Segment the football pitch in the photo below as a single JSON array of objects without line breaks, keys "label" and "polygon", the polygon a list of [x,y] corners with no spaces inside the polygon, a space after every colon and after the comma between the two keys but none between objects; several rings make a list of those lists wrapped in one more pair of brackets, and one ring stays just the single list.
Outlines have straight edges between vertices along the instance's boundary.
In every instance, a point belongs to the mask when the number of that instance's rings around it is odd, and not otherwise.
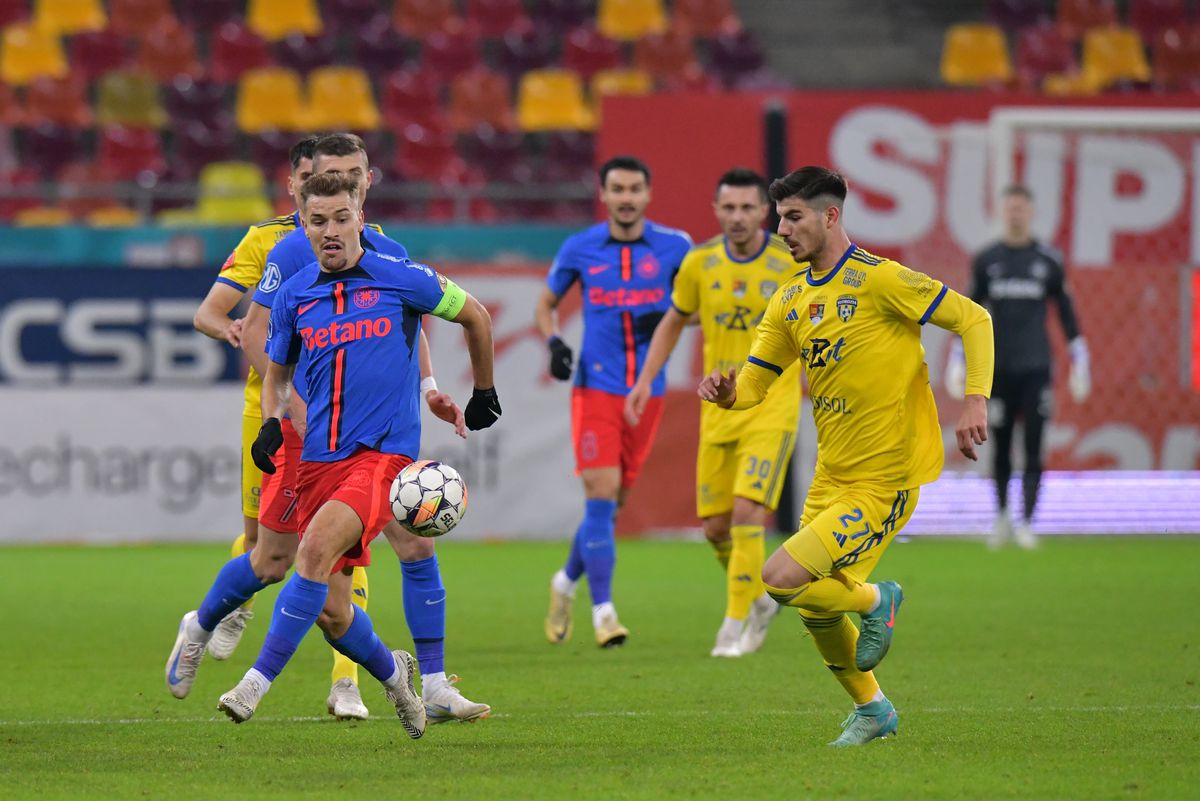
[{"label": "football pitch", "polygon": [[[90,548],[8,548],[0,550],[0,699],[0,798],[354,799],[872,799],[1188,799],[1200,792],[1200,617],[1196,616],[1200,539],[1051,539],[1036,552],[988,552],[980,543],[920,540],[892,545],[875,577],[899,580],[907,594],[892,650],[876,674],[900,713],[900,736],[843,751],[828,748],[851,704],[825,669],[792,609],[777,618],[762,651],[736,661],[707,656],[723,611],[722,578],[706,545],[680,542],[622,542],[614,594],[631,638],[624,648],[601,652],[592,641],[585,589],[578,594],[575,637],[563,646],[548,646],[541,632],[549,577],[565,555],[565,545],[540,543],[460,544],[450,538],[438,548],[450,599],[447,669],[461,675],[465,694],[493,705],[493,716],[479,723],[431,726],[422,740],[408,740],[373,678],[361,678],[371,721],[340,724],[324,714],[331,652],[314,630],[249,723],[237,727],[215,711],[216,700],[250,665],[266,631],[275,589],[266,591],[239,651],[227,662],[204,661],[190,698],[177,702],[164,689],[163,668],[181,613],[195,606],[228,551],[215,545]],[[412,648],[402,619],[399,567],[381,539],[370,574],[370,613],[390,646]]]}]

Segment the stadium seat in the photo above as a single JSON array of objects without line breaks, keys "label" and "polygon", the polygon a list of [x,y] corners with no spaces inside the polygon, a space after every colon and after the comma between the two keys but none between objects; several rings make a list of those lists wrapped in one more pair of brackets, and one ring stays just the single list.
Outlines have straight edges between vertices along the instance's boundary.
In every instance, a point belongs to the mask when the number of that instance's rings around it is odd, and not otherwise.
[{"label": "stadium seat", "polygon": [[207,164],[231,160],[236,157],[238,141],[236,131],[232,125],[218,126],[194,120],[174,126],[174,145],[170,166],[172,178],[179,180],[193,180]]},{"label": "stadium seat", "polygon": [[285,176],[290,170],[290,165],[288,161],[289,150],[299,137],[295,134],[274,130],[266,130],[261,133],[249,136],[249,148],[252,160],[258,165],[265,175],[275,175],[278,170],[284,170]]},{"label": "stadium seat", "polygon": [[965,23],[951,26],[946,32],[941,62],[941,76],[943,81],[951,86],[972,87],[1004,85],[1013,79],[1013,71],[1003,32],[999,27],[989,24]]},{"label": "stadium seat", "polygon": [[0,197],[0,220],[10,220],[22,210],[38,206],[42,203],[39,185],[42,179],[37,170],[27,165],[15,170],[0,172],[0,189],[3,193]]},{"label": "stadium seat", "polygon": [[130,62],[130,50],[127,39],[111,29],[81,34],[71,37],[69,63],[72,71],[81,73],[88,81],[94,81],[109,71],[127,67]]},{"label": "stadium seat", "polygon": [[320,131],[349,129],[361,131],[376,130],[380,125],[380,113],[375,102],[369,78],[364,71],[355,67],[332,66],[314,70],[309,77],[308,90],[309,126]]},{"label": "stadium seat", "polygon": [[531,17],[552,29],[565,32],[585,24],[595,24],[596,0],[532,0]]},{"label": "stadium seat", "polygon": [[532,70],[522,77],[518,88],[517,113],[518,126],[524,131],[532,132],[565,129],[576,130],[592,130],[593,118],[584,100],[582,82],[579,75],[571,71],[559,69]]},{"label": "stadium seat", "polygon": [[550,67],[556,63],[556,36],[554,31],[542,25],[532,24],[508,32],[497,45],[497,63],[512,79],[517,80],[526,72]]},{"label": "stadium seat", "polygon": [[1097,91],[1094,86],[1086,81],[1080,72],[1047,75],[1043,80],[1041,86],[1041,93],[1049,97],[1079,97],[1095,95]]},{"label": "stadium seat", "polygon": [[436,76],[419,69],[406,69],[389,74],[381,87],[381,109],[386,127],[398,131],[410,124],[416,124],[429,128],[439,128],[444,126],[444,116],[440,96],[443,85]]},{"label": "stadium seat", "polygon": [[93,211],[112,204],[112,187],[120,178],[112,169],[93,161],[85,162],[73,162],[63,167],[56,177],[59,204],[68,210],[73,217],[83,217]]},{"label": "stadium seat", "polygon": [[1046,0],[988,0],[988,18],[993,23],[1007,31],[1014,32],[1020,31],[1028,27],[1045,24],[1048,19],[1046,11]]},{"label": "stadium seat", "polygon": [[448,114],[450,126],[453,130],[463,132],[475,130],[479,125],[486,125],[498,130],[506,130],[514,126],[511,96],[511,88],[508,79],[503,75],[484,68],[478,68],[457,76],[450,85]]},{"label": "stadium seat", "polygon": [[1155,42],[1153,53],[1153,79],[1156,86],[1168,90],[1200,91],[1200,26],[1170,28],[1160,33]]},{"label": "stadium seat", "polygon": [[50,179],[60,171],[62,167],[71,162],[78,160],[83,153],[83,134],[81,130],[52,124],[46,123],[29,127],[23,134],[22,162],[36,170],[46,179]]},{"label": "stadium seat", "polygon": [[0,39],[0,81],[19,86],[25,85],[40,77],[64,77],[69,70],[60,39],[56,34],[38,29],[29,24],[17,24],[5,28]]},{"label": "stadium seat", "polygon": [[316,0],[248,0],[245,17],[247,27],[268,41],[275,41],[296,33],[313,37],[323,32],[323,24]]},{"label": "stadium seat", "polygon": [[491,38],[502,37],[507,31],[517,27],[527,25],[529,21],[525,13],[521,0],[467,0],[466,15],[469,24],[477,29],[482,36]]},{"label": "stadium seat", "polygon": [[29,85],[26,93],[25,114],[29,124],[51,123],[68,127],[87,128],[93,124],[93,117],[89,102],[85,78],[77,73],[73,73],[64,78],[41,78]]},{"label": "stadium seat", "polygon": [[1144,41],[1153,42],[1164,30],[1185,26],[1188,22],[1187,5],[1186,0],[1132,0],[1128,14],[1128,25],[1138,31]]},{"label": "stadium seat", "polygon": [[1094,27],[1111,26],[1118,24],[1118,20],[1115,0],[1058,0],[1057,9],[1057,22],[1067,37],[1075,41],[1087,30]]},{"label": "stadium seat", "polygon": [[610,95],[642,95],[651,94],[654,89],[653,77],[644,70],[633,68],[619,68],[610,70],[603,70],[595,74],[590,81],[590,91],[594,102],[598,104],[602,97]]},{"label": "stadium seat", "polygon": [[694,36],[712,38],[723,33],[734,33],[742,27],[731,0],[674,0],[672,7],[673,23],[686,29]]},{"label": "stadium seat", "polygon": [[422,64],[428,71],[441,77],[444,81],[478,66],[481,61],[478,35],[464,30],[449,32],[438,30],[427,35],[423,42],[423,51]]},{"label": "stadium seat", "polygon": [[142,175],[147,173],[155,177],[163,175],[167,168],[161,140],[157,132],[149,128],[133,128],[117,126],[103,129],[99,137],[98,153],[100,163],[114,172],[122,180],[139,180]]},{"label": "stadium seat", "polygon": [[29,0],[0,0],[0,27],[6,27],[13,24],[29,21],[31,17],[29,5]]},{"label": "stadium seat", "polygon": [[1106,27],[1088,30],[1084,37],[1081,70],[1085,82],[1095,90],[1102,91],[1122,83],[1149,83],[1151,75],[1149,64],[1140,38],[1134,29],[1121,27]]},{"label": "stadium seat", "polygon": [[95,113],[97,124],[104,126],[117,125],[158,128],[167,124],[168,118],[160,100],[158,83],[152,75],[135,70],[111,72],[102,77],[97,84]]},{"label": "stadium seat", "polygon": [[41,29],[61,35],[70,35],[78,33],[101,30],[108,26],[108,18],[101,0],[35,0],[33,19],[35,25]]},{"label": "stadium seat", "polygon": [[386,21],[386,15],[378,0],[325,0],[322,7],[326,27],[335,32],[356,36],[367,29],[375,26],[380,18]]},{"label": "stadium seat", "polygon": [[209,33],[216,31],[227,22],[240,20],[244,6],[244,0],[178,0],[179,16],[182,21],[194,30]]},{"label": "stadium seat", "polygon": [[722,33],[710,42],[710,56],[713,70],[719,75],[726,86],[735,87],[745,78],[755,75],[765,68],[766,60],[765,54],[757,36],[749,30],[744,29],[731,33]]},{"label": "stadium seat", "polygon": [[268,129],[276,129],[284,131],[301,131],[307,127],[307,113],[300,75],[293,71],[277,67],[268,67],[246,71],[239,81],[235,109],[235,118],[239,129],[246,133],[259,133]]},{"label": "stadium seat", "polygon": [[193,122],[199,122],[207,127],[220,128],[232,126],[233,117],[229,95],[225,86],[210,80],[195,81],[186,76],[179,76],[163,88],[163,102],[173,126],[183,126]]},{"label": "stadium seat", "polygon": [[645,70],[658,79],[667,82],[683,79],[702,69],[697,58],[693,39],[691,34],[687,28],[676,25],[659,34],[651,34],[638,40],[634,47],[634,64],[639,68]]},{"label": "stadium seat", "polygon": [[425,181],[444,186],[460,186],[467,172],[465,163],[456,152],[453,136],[444,130],[424,128],[418,125],[409,125],[398,133],[399,142],[396,154],[395,165],[405,180]]},{"label": "stadium seat", "polygon": [[162,82],[170,82],[180,75],[197,78],[204,72],[197,58],[197,48],[194,32],[173,17],[166,17],[145,34],[139,43],[138,66]]},{"label": "stadium seat", "polygon": [[554,131],[544,135],[546,142],[546,158],[548,162],[558,165],[564,169],[592,169],[595,163],[595,135],[580,131]]},{"label": "stadium seat", "polygon": [[114,204],[110,204],[94,210],[84,216],[84,222],[87,226],[95,228],[114,228],[133,227],[142,223],[141,214],[134,209],[125,206]]},{"label": "stadium seat", "polygon": [[420,39],[438,31],[459,29],[462,24],[454,0],[396,0],[393,9],[393,23],[397,29],[409,37]]},{"label": "stadium seat", "polygon": [[1020,83],[1024,88],[1037,91],[1047,76],[1059,74],[1073,74],[1078,72],[1074,45],[1063,34],[1060,28],[1051,24],[1043,24],[1024,29],[1019,32],[1016,54],[1016,70]]},{"label": "stadium seat", "polygon": [[318,68],[332,65],[337,62],[337,42],[335,34],[323,34],[315,37],[293,32],[274,44],[275,62],[278,66],[293,70],[304,75]]},{"label": "stadium seat", "polygon": [[[14,88],[6,83],[0,83],[0,126],[11,129],[24,126],[26,119],[26,113]],[[43,80],[54,80],[52,79],[39,79]]]},{"label": "stadium seat", "polygon": [[16,213],[13,218],[13,224],[19,227],[58,227],[72,223],[72,217],[68,210],[60,206],[51,206],[39,205],[23,209]]},{"label": "stadium seat", "polygon": [[110,28],[121,35],[140,39],[156,26],[163,18],[173,16],[173,10],[170,0],[109,0],[109,8]]},{"label": "stadium seat", "polygon": [[525,136],[518,132],[499,130],[491,126],[484,124],[468,132],[463,132],[458,138],[457,149],[469,166],[481,172],[489,181],[504,181],[513,168],[527,159],[525,147]]},{"label": "stadium seat", "polygon": [[252,224],[272,216],[272,208],[267,196],[264,174],[254,163],[230,161],[209,164],[200,173],[198,184],[198,199],[196,209],[196,218],[201,224],[214,225],[231,225]]},{"label": "stadium seat", "polygon": [[265,40],[238,22],[229,22],[220,27],[210,45],[211,54],[209,68],[212,79],[227,84],[236,83],[244,73],[252,69],[264,68],[272,65],[273,61]]},{"label": "stadium seat", "polygon": [[415,45],[396,30],[385,15],[379,18],[358,33],[351,41],[355,62],[371,74],[389,74],[409,66],[415,62]]},{"label": "stadium seat", "polygon": [[660,32],[667,27],[667,15],[662,0],[599,0],[596,21],[597,28],[603,33],[611,38],[624,41],[633,41],[650,33]]},{"label": "stadium seat", "polygon": [[565,40],[563,48],[563,66],[580,74],[584,80],[589,80],[597,71],[618,68],[624,64],[624,55],[620,43],[600,33],[594,26],[585,25],[571,31]]}]

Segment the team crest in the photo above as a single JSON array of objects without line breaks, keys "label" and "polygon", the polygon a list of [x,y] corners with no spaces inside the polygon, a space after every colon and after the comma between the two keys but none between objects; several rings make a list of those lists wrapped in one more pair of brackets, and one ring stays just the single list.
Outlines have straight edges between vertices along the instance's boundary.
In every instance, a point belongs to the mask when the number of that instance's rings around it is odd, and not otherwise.
[{"label": "team crest", "polygon": [[738,279],[733,282],[731,290],[734,297],[740,299],[744,297],[746,292],[747,284],[745,280]]},{"label": "team crest", "polygon": [[808,307],[809,311],[808,313],[810,321],[813,325],[816,325],[823,321],[825,304],[823,303],[810,303]]},{"label": "team crest", "polygon": [[637,274],[642,278],[647,279],[651,279],[655,277],[659,274],[660,267],[658,262],[652,254],[647,254],[642,260],[638,262],[636,269]]},{"label": "team crest", "polygon": [[353,294],[353,301],[357,307],[364,309],[370,308],[376,305],[380,298],[380,294],[378,290],[373,288],[359,288]]},{"label": "team crest", "polygon": [[778,282],[767,280],[760,283],[760,293],[764,299],[769,300],[778,289]]},{"label": "team crest", "polygon": [[854,315],[857,305],[857,299],[852,295],[844,295],[838,297],[836,302],[839,317],[843,323],[849,322]]}]

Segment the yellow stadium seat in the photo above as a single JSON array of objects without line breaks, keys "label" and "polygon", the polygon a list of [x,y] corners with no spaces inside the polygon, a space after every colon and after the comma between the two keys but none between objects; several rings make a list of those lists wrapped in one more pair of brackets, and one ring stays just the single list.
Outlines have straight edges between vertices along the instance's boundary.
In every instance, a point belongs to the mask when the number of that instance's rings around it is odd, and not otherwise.
[{"label": "yellow stadium seat", "polygon": [[309,124],[313,130],[377,130],[380,125],[380,113],[373,96],[370,81],[363,69],[350,67],[331,66],[314,70],[309,76],[308,91]]},{"label": "yellow stadium seat", "polygon": [[67,62],[59,35],[25,24],[15,24],[4,28],[0,43],[0,81],[13,85],[25,85],[40,77],[47,76],[58,78],[64,77],[68,71]]},{"label": "yellow stadium seat", "polygon": [[597,125],[601,118],[602,97],[613,95],[646,95],[654,92],[654,82],[650,73],[644,70],[632,68],[618,68],[616,69],[602,70],[593,75],[590,84],[594,120]]},{"label": "yellow stadium seat", "polygon": [[568,70],[549,69],[528,71],[522,76],[518,91],[517,110],[518,126],[525,131],[568,130],[591,130],[594,126],[594,120],[584,100],[582,82],[578,74]]},{"label": "yellow stadium seat", "polygon": [[954,86],[970,87],[1010,82],[1013,77],[1013,70],[1002,28],[989,24],[964,23],[951,26],[946,33],[941,63],[941,75],[944,82]]},{"label": "yellow stadium seat", "polygon": [[307,128],[307,113],[300,76],[293,70],[275,67],[248,70],[239,80],[236,104],[236,118],[239,129],[247,133],[260,133],[266,130],[300,131]]},{"label": "yellow stadium seat", "polygon": [[46,206],[37,206],[30,208],[24,209],[16,213],[13,220],[14,224],[20,227],[54,227],[69,224],[72,220],[70,213],[62,207]]},{"label": "yellow stadium seat", "polygon": [[248,27],[263,38],[272,41],[279,40],[293,33],[301,33],[305,35],[316,35],[322,32],[323,24],[317,4],[315,0],[249,0],[246,11],[246,22]]},{"label": "yellow stadium seat", "polygon": [[199,196],[196,209],[196,217],[201,224],[218,225],[248,224],[270,217],[272,209],[266,193],[266,183],[262,172],[255,164],[243,162],[218,162],[206,166],[200,173],[198,180],[198,190]]},{"label": "yellow stadium seat", "polygon": [[101,0],[36,0],[33,15],[34,23],[38,28],[50,32],[67,35],[83,32],[102,30],[108,26],[108,17]]},{"label": "yellow stadium seat", "polygon": [[130,227],[138,225],[142,222],[141,216],[136,210],[124,206],[112,205],[93,210],[85,216],[85,223],[89,226],[99,228],[107,228]]},{"label": "yellow stadium seat", "polygon": [[1089,29],[1084,35],[1081,71],[1085,83],[1096,91],[1102,91],[1118,83],[1130,81],[1144,83],[1150,81],[1151,71],[1139,34],[1134,29],[1115,26]]},{"label": "yellow stadium seat", "polygon": [[600,0],[597,12],[597,26],[600,32],[613,39],[628,41],[634,41],[648,34],[663,32],[667,27],[667,15],[662,0]]},{"label": "yellow stadium seat", "polygon": [[1048,96],[1063,97],[1069,97],[1088,96],[1097,94],[1097,90],[1088,83],[1081,74],[1075,73],[1048,74],[1043,80],[1041,86],[1042,93]]},{"label": "yellow stadium seat", "polygon": [[95,117],[100,126],[120,126],[144,128],[160,128],[167,124],[168,115],[160,100],[158,83],[153,76],[137,71],[113,71],[101,77],[98,82]]}]

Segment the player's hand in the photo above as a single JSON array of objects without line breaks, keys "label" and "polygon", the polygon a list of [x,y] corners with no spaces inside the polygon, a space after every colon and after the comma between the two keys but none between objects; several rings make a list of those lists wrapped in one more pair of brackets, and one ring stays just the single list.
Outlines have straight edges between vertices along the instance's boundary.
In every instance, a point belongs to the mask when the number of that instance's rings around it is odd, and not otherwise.
[{"label": "player's hand", "polygon": [[965,392],[966,368],[961,340],[957,340],[952,346],[944,374],[944,387],[949,396],[957,400],[963,400]]},{"label": "player's hand", "polygon": [[987,441],[987,399],[981,395],[970,395],[965,398],[964,407],[955,430],[957,445],[961,453],[967,458],[973,461],[977,461],[976,445],[980,445]]},{"label": "player's hand", "polygon": [[558,380],[565,381],[571,379],[573,356],[571,348],[558,336],[552,336],[548,341],[548,347],[550,352],[549,373]]},{"label": "player's hand", "polygon": [[494,388],[479,389],[475,388],[464,412],[465,423],[469,430],[478,430],[490,427],[499,419],[502,413],[497,394]]},{"label": "player's hand", "polygon": [[425,398],[430,411],[437,417],[452,425],[457,435],[465,439],[468,435],[463,411],[456,405],[448,394],[439,392],[432,389],[425,393]]},{"label": "player's hand", "polygon": [[736,384],[737,372],[735,368],[730,368],[728,374],[724,374],[718,369],[702,379],[697,391],[700,399],[725,407],[731,406],[736,399]]},{"label": "player's hand", "polygon": [[244,322],[242,318],[231,321],[229,325],[225,328],[224,337],[229,344],[236,348],[241,348],[242,344],[242,333]]},{"label": "player's hand", "polygon": [[256,466],[263,472],[269,474],[274,474],[276,470],[272,458],[284,442],[280,420],[276,418],[268,418],[262,425],[255,441],[251,447],[251,455]]},{"label": "player's hand", "polygon": [[293,427],[302,440],[305,436],[307,428],[307,404],[297,393],[293,391],[289,400],[287,409],[289,418]]},{"label": "player's hand", "polygon": [[1089,352],[1085,340],[1081,337],[1077,337],[1069,343],[1071,362],[1068,384],[1071,396],[1076,403],[1082,403],[1089,397],[1091,388],[1090,365]]},{"label": "player's hand", "polygon": [[639,381],[634,386],[626,397],[624,408],[624,415],[628,425],[636,427],[645,411],[651,392],[650,386]]}]

